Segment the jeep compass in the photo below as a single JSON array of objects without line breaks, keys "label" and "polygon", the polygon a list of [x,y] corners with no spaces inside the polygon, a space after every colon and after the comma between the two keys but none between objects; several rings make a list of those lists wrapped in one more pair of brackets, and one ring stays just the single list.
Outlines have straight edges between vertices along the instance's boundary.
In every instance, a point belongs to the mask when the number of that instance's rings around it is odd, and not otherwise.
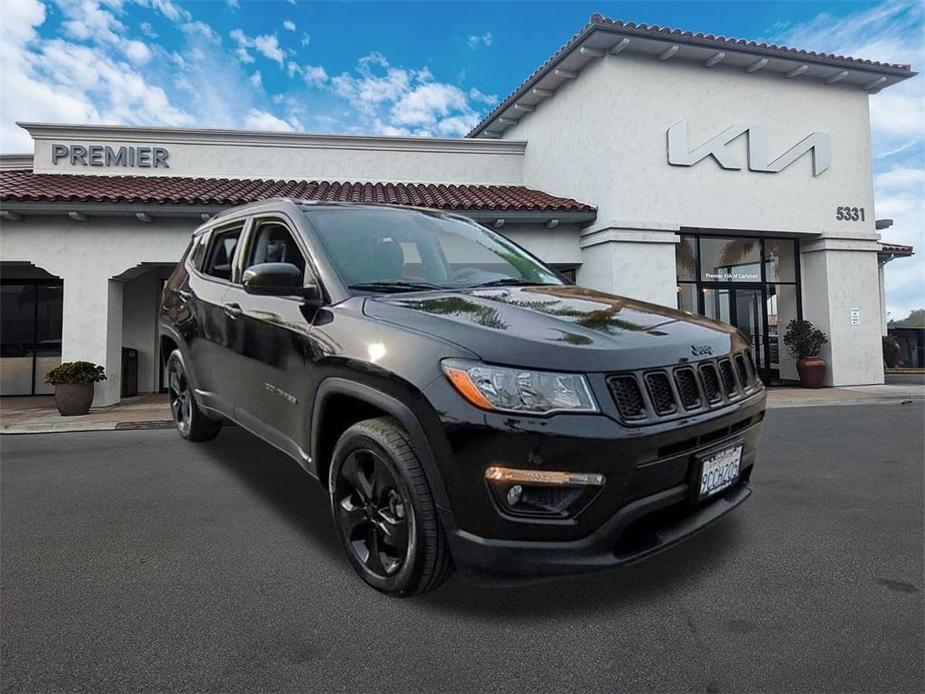
[{"label": "jeep compass", "polygon": [[225,211],[199,228],[163,292],[160,331],[172,414],[181,437],[198,443],[214,438],[229,419],[291,456],[327,489],[335,531],[355,571],[372,587],[392,595],[409,596],[435,589],[455,570],[479,581],[504,582],[607,569],[631,563],[687,538],[747,499],[766,398],[747,340],[732,326],[672,309],[570,285],[561,275],[509,240],[459,215],[423,209],[276,199]]}]

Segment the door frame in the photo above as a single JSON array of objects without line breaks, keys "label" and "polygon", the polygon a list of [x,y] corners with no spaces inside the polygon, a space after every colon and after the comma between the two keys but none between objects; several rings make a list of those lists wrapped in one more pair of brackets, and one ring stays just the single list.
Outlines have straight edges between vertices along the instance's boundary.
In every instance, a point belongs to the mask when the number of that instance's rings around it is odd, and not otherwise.
[{"label": "door frame", "polygon": [[[772,285],[781,285],[794,286],[796,290],[796,315],[798,319],[803,319],[802,289],[801,242],[799,237],[775,235],[752,235],[740,233],[715,232],[705,228],[693,227],[681,227],[677,237],[688,237],[694,239],[695,245],[696,261],[693,270],[694,279],[678,279],[679,291],[681,285],[694,286],[696,295],[697,311],[700,315],[704,315],[704,304],[703,289],[757,289],[761,291],[762,301],[762,322],[765,363],[756,364],[765,383],[780,382],[780,369],[770,370],[770,340],[767,304],[769,296],[768,287]],[[703,238],[746,239],[756,239],[759,245],[759,262],[760,276],[758,281],[747,282],[733,281],[702,281],[702,253],[701,242]],[[766,246],[767,241],[786,241],[794,243],[794,280],[790,282],[781,282],[769,281],[767,277]],[[782,348],[782,326],[778,325],[778,351]],[[736,310],[733,304],[730,308],[730,318],[734,320],[732,311]]]},{"label": "door frame", "polygon": [[766,382],[780,379],[779,369],[772,369],[770,365],[770,341],[767,305],[768,298],[767,285],[757,282],[702,282],[698,294],[698,311],[701,315],[705,315],[705,290],[726,290],[730,292],[729,309],[729,324],[738,328],[738,305],[735,294],[737,290],[758,292],[761,299],[761,313],[760,318],[762,334],[761,347],[761,354],[754,355],[757,369],[761,378]]}]

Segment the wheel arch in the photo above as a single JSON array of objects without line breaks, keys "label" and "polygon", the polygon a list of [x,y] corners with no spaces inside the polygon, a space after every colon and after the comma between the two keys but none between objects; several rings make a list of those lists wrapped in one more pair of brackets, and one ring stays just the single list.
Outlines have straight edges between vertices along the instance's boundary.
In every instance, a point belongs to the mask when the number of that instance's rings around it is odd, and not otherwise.
[{"label": "wheel arch", "polygon": [[[311,421],[311,456],[317,476],[322,485],[327,486],[327,478],[334,446],[344,430],[356,422],[379,416],[392,416],[399,422],[409,435],[419,458],[437,507],[442,511],[452,513],[446,489],[436,461],[433,447],[419,418],[409,406],[394,396],[372,386],[340,377],[329,377],[320,384],[315,397]],[[345,404],[350,407],[347,417],[337,417],[337,413],[342,412]]]}]

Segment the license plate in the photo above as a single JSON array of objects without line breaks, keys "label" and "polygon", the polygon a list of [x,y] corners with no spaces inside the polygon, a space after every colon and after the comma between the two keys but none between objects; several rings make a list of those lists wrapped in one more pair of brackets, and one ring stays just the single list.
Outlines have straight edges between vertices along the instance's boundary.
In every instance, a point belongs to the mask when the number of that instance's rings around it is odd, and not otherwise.
[{"label": "license plate", "polygon": [[709,454],[701,459],[698,499],[701,500],[716,494],[734,483],[738,477],[739,473],[742,451],[742,444]]}]

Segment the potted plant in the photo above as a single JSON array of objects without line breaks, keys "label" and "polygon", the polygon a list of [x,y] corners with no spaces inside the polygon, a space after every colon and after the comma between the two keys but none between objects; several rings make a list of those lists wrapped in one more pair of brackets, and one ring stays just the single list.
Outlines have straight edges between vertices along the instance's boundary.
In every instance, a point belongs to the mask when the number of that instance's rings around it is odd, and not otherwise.
[{"label": "potted plant", "polygon": [[887,368],[897,368],[900,362],[902,353],[902,349],[898,339],[893,335],[882,335],[882,341],[883,359]]},{"label": "potted plant", "polygon": [[47,373],[45,383],[55,386],[54,396],[56,405],[61,415],[65,416],[82,415],[88,412],[93,401],[94,389],[94,384],[106,380],[103,366],[96,365],[85,361],[77,361],[64,363]]},{"label": "potted plant", "polygon": [[807,388],[822,388],[826,365],[825,360],[818,356],[822,346],[828,342],[827,336],[809,321],[803,320],[791,320],[788,325],[784,337],[784,342],[791,356],[797,359],[797,368],[800,378],[801,386]]}]

